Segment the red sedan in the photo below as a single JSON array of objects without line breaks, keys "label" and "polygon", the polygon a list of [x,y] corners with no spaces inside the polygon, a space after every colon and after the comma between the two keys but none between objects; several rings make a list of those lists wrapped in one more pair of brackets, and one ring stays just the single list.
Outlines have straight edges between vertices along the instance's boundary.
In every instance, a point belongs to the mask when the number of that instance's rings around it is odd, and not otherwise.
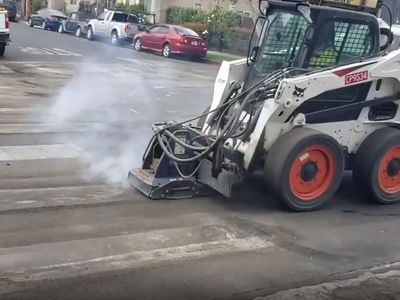
[{"label": "red sedan", "polygon": [[138,33],[134,38],[133,47],[138,51],[145,49],[161,52],[164,57],[169,57],[173,54],[180,54],[202,58],[206,56],[207,52],[207,42],[203,39],[193,30],[179,26],[171,25],[156,25],[146,31]]}]

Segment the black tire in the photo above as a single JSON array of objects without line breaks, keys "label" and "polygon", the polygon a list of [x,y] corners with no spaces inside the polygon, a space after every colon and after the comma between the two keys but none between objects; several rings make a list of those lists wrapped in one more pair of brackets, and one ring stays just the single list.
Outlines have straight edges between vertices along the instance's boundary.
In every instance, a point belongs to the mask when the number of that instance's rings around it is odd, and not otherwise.
[{"label": "black tire", "polygon": [[80,27],[81,26],[77,26],[75,30],[75,37],[82,37],[82,31]]},{"label": "black tire", "polygon": [[113,32],[112,30],[111,37],[111,44],[115,46],[119,46],[120,43],[118,33],[115,29]]},{"label": "black tire", "polygon": [[58,27],[58,33],[62,34],[63,32],[64,34],[64,29],[62,24],[60,23]]},{"label": "black tire", "polygon": [[31,18],[29,18],[28,21],[28,25],[29,27],[33,27],[33,23]]},{"label": "black tire", "polygon": [[94,39],[94,36],[92,27],[90,25],[87,30],[87,39],[91,41],[95,40]]},{"label": "black tire", "polygon": [[171,47],[169,43],[166,43],[163,47],[162,51],[162,55],[166,58],[169,58],[171,55]]},{"label": "black tire", "polygon": [[[332,198],[337,191],[341,183],[343,177],[345,161],[343,153],[339,144],[331,137],[314,130],[306,128],[296,128],[279,138],[272,147],[267,155],[264,168],[265,176],[267,184],[275,194],[290,210],[301,212],[316,210],[325,205],[328,200]],[[313,189],[315,186],[315,191],[299,191],[299,189]],[[296,170],[297,166],[301,169]]]},{"label": "black tire", "polygon": [[[202,129],[203,128],[207,118],[207,114],[206,116],[204,116],[198,119],[196,126],[197,127]],[[204,111],[202,114],[204,114],[210,111],[210,106],[208,106]]]},{"label": "black tire", "polygon": [[141,38],[137,38],[134,43],[134,49],[137,51],[141,51],[142,49],[142,45],[140,39]]},{"label": "black tire", "polygon": [[3,57],[5,52],[6,45],[4,44],[0,44],[0,57]]},{"label": "black tire", "polygon": [[[400,129],[386,127],[388,128],[378,129],[365,139],[356,153],[353,164],[353,177],[356,183],[365,196],[374,201],[381,204],[392,204],[400,201]],[[386,157],[388,154],[391,158]],[[390,153],[394,151],[392,156]],[[389,187],[393,184],[393,188]]]}]

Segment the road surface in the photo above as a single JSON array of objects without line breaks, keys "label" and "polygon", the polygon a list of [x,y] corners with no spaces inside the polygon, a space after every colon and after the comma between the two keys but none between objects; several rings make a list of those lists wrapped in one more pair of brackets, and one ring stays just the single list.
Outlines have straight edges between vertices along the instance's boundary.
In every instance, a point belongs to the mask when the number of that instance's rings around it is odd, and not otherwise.
[{"label": "road surface", "polygon": [[256,176],[248,183],[237,188],[231,200],[218,196],[176,201],[151,201],[127,186],[125,181],[127,169],[138,165],[151,132],[150,127],[153,121],[185,118],[202,112],[210,101],[214,79],[218,71],[216,65],[173,59],[164,59],[158,55],[135,52],[127,48],[117,48],[109,45],[36,29],[13,23],[11,27],[12,41],[0,63],[0,259],[0,299],[254,299],[297,288],[359,276],[374,270],[397,268],[400,257],[400,242],[398,236],[400,205],[382,206],[371,204],[361,198],[348,175],[331,203],[321,211],[302,214],[288,213],[269,195],[260,176]]}]

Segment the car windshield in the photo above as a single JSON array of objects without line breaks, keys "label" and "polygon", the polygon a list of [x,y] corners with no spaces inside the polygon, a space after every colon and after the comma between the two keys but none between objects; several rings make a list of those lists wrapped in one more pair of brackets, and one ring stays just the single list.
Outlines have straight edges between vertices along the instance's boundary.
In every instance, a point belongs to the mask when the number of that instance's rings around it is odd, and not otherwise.
[{"label": "car windshield", "polygon": [[177,34],[181,35],[182,36],[188,35],[189,36],[199,36],[196,32],[191,29],[182,27],[174,27],[175,30]]},{"label": "car windshield", "polygon": [[270,14],[266,20],[263,33],[264,37],[260,46],[256,62],[253,64],[251,74],[250,72],[251,81],[260,79],[277,70],[288,67],[293,66],[293,65],[305,36],[309,24],[301,14],[277,11]]}]

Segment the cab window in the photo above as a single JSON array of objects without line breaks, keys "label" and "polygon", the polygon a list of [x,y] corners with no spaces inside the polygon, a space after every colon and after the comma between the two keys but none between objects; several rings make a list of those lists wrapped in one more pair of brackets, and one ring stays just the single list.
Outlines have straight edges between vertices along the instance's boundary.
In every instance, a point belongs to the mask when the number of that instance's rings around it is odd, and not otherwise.
[{"label": "cab window", "polygon": [[112,21],[125,23],[126,21],[127,23],[128,15],[129,14],[122,13],[114,13],[112,20]]},{"label": "cab window", "polygon": [[373,37],[369,25],[358,23],[352,23],[341,21],[334,21],[332,20],[325,23],[318,32],[318,37],[316,40],[315,46],[309,61],[309,67],[316,68],[321,68],[350,63],[358,61],[363,58],[370,56],[373,50]]},{"label": "cab window", "polygon": [[307,21],[300,14],[296,14],[281,12],[277,12],[277,13],[270,15],[268,20],[269,24],[268,31],[265,39],[261,48],[261,65],[262,73],[268,74],[276,70],[291,66],[297,55],[304,38],[308,25]]}]

